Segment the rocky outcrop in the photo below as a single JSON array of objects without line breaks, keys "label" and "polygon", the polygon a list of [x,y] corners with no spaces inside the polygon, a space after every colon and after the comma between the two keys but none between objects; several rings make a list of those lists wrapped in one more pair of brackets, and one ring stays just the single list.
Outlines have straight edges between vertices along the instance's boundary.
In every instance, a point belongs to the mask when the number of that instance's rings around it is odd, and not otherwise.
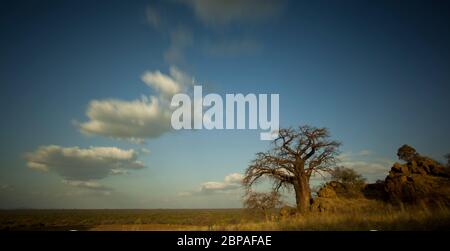
[{"label": "rocky outcrop", "polygon": [[445,166],[430,158],[421,155],[413,148],[407,145],[403,145],[399,149],[397,154],[401,160],[405,160],[405,164],[395,163],[384,181],[381,180],[371,184],[366,184],[362,186],[354,186],[335,181],[328,182],[319,190],[311,205],[311,210],[320,212],[327,211],[339,211],[343,212],[357,209],[370,210],[377,206],[386,202],[393,204],[408,204],[424,206],[428,208],[439,207],[445,207],[450,208],[450,166]]},{"label": "rocky outcrop", "polygon": [[450,177],[449,168],[428,157],[422,156],[416,152],[414,148],[404,144],[398,151],[399,158],[406,161],[406,164],[395,163],[384,181],[378,181],[375,183],[367,184],[362,187],[355,187],[335,181],[328,182],[319,190],[311,206],[314,211],[333,211],[345,209],[347,207],[354,207],[358,203],[351,203],[357,201],[369,200],[376,201],[386,201],[395,204],[401,203],[419,205],[425,205],[428,207],[450,207]]},{"label": "rocky outcrop", "polygon": [[448,168],[429,158],[417,155],[404,164],[396,163],[393,165],[384,183],[385,191],[390,201],[394,203],[410,203],[415,204],[424,202],[428,205],[437,205],[435,204],[450,206],[450,181]]}]

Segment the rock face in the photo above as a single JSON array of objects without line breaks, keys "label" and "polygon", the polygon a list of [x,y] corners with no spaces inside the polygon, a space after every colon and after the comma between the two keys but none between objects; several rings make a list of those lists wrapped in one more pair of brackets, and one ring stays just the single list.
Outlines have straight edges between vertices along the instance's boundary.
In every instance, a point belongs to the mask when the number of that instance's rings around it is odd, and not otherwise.
[{"label": "rock face", "polygon": [[329,211],[342,211],[342,209],[349,207],[347,199],[353,199],[363,197],[360,188],[349,187],[349,186],[337,181],[332,181],[327,183],[318,191],[317,196],[313,201],[311,205],[311,210],[320,212]]},{"label": "rock face", "polygon": [[397,204],[401,203],[417,205],[424,205],[429,208],[438,207],[445,207],[450,208],[450,165],[446,167],[432,159],[418,154],[415,149],[407,145],[403,145],[399,149],[397,154],[401,160],[405,160],[406,164],[395,163],[384,181],[378,181],[375,183],[367,184],[362,187],[354,187],[335,181],[328,182],[319,190],[311,205],[311,210],[320,212],[327,211],[349,211],[359,208],[365,210],[372,210],[380,203],[389,202],[392,204]]},{"label": "rock face", "polygon": [[394,163],[394,164],[385,180],[384,185],[387,196],[390,201],[396,203],[400,202],[405,203],[411,203],[415,204],[424,202],[428,205],[436,205],[436,204],[448,206],[450,205],[450,179],[448,169],[432,159],[417,155],[405,164]]},{"label": "rock face", "polygon": [[[395,163],[384,181],[379,181],[372,184],[367,184],[362,187],[352,187],[339,182],[333,181],[326,183],[318,192],[311,206],[313,211],[332,211],[341,210],[346,207],[355,207],[362,203],[367,203],[367,200],[373,201],[387,201],[396,204],[400,203],[420,205],[425,205],[428,207],[450,207],[450,169],[430,158],[419,155],[412,147],[405,145],[399,149],[398,156],[407,162],[405,164]],[[360,201],[357,203],[351,203],[353,202]]]},{"label": "rock face", "polygon": [[320,212],[334,210],[334,201],[337,199],[338,195],[338,190],[344,186],[341,183],[336,181],[326,183],[317,193],[317,197],[313,200],[313,202],[311,205],[311,209],[314,211],[318,211]]},{"label": "rock face", "polygon": [[318,197],[325,198],[336,198],[339,196],[341,196],[347,192],[347,190],[344,185],[344,184],[341,183],[336,181],[332,181],[327,183],[317,192]]}]

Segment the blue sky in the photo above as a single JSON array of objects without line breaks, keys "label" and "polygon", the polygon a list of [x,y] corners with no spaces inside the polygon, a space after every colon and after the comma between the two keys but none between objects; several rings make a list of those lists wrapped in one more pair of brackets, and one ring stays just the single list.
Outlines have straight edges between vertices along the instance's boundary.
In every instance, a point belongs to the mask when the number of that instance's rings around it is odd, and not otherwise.
[{"label": "blue sky", "polygon": [[[319,127],[329,127],[333,137],[342,142],[343,163],[362,173],[371,181],[384,177],[395,159],[396,149],[404,143],[414,146],[419,152],[440,160],[450,149],[450,136],[448,115],[450,84],[450,56],[449,3],[442,1],[230,1],[183,1],[5,1],[0,4],[0,74],[2,115],[0,153],[0,208],[193,208],[241,206],[241,191],[234,185],[256,153],[268,149],[270,143],[259,140],[259,130],[172,131],[162,115],[142,117],[139,108],[152,106],[142,96],[160,97],[161,93],[141,79],[145,72],[153,74],[158,72],[184,86],[183,79],[193,79],[204,87],[206,93],[280,93],[280,122],[282,127],[310,124]],[[98,167],[106,172],[96,175],[84,170],[82,176],[71,168]],[[99,154],[107,154],[111,162],[89,163]],[[48,165],[46,170],[29,164],[43,158]],[[123,113],[109,112],[105,106],[127,111]],[[90,123],[102,122],[103,127],[86,126]],[[113,130],[118,126],[126,126],[121,133]],[[133,124],[134,119],[145,121],[142,125]]]}]

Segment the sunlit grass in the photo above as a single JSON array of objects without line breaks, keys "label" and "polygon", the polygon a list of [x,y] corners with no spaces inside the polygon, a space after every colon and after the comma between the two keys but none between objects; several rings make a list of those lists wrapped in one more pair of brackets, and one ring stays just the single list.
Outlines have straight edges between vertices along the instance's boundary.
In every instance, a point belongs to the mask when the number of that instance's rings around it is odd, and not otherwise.
[{"label": "sunlit grass", "polygon": [[199,230],[203,231],[212,230],[223,230],[227,231],[246,230],[332,230],[450,230],[450,210],[445,207],[431,209],[424,205],[414,206],[415,207],[401,205],[397,206],[371,200],[359,199],[357,200],[345,200],[338,202],[340,206],[335,211],[315,212],[282,218],[275,213],[267,220],[261,216],[256,216],[243,209],[227,209],[155,210],[8,210],[0,211],[0,229],[5,230],[105,230],[130,231],[171,230]]},{"label": "sunlit grass", "polygon": [[287,219],[254,223],[248,223],[244,224],[216,226],[213,230],[308,230],[312,231],[317,230],[426,230],[449,229],[450,219],[450,212],[440,210],[432,213],[423,211],[413,212],[400,211],[402,212],[392,212],[389,214],[380,213],[364,214],[347,214],[325,213],[312,213]]},{"label": "sunlit grass", "polygon": [[348,206],[351,203],[359,203],[359,207],[350,207],[332,212],[314,212],[293,216],[286,218],[275,218],[269,221],[265,221],[241,224],[215,226],[214,230],[305,230],[309,231],[322,230],[403,230],[446,230],[450,229],[450,209],[443,207],[431,209],[424,205],[414,206],[406,206],[404,205],[394,206],[380,202],[361,199],[363,200],[353,200],[344,205]]}]

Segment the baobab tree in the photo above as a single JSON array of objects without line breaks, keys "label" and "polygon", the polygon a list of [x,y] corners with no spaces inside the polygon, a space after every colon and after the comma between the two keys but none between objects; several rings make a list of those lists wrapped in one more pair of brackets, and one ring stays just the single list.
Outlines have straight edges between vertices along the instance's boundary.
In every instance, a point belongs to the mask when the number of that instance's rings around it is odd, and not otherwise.
[{"label": "baobab tree", "polygon": [[256,158],[247,169],[243,181],[244,186],[250,191],[251,187],[258,181],[265,177],[270,179],[273,183],[273,189],[278,192],[281,188],[292,189],[295,191],[296,201],[298,211],[303,212],[309,210],[310,206],[311,192],[309,183],[311,176],[315,174],[322,175],[327,172],[331,172],[336,165],[339,145],[340,147],[340,142],[329,140],[330,136],[327,128],[319,128],[308,126],[302,126],[295,130],[291,128],[279,130],[279,136],[273,142],[273,148],[266,152],[260,152],[256,154]]}]

